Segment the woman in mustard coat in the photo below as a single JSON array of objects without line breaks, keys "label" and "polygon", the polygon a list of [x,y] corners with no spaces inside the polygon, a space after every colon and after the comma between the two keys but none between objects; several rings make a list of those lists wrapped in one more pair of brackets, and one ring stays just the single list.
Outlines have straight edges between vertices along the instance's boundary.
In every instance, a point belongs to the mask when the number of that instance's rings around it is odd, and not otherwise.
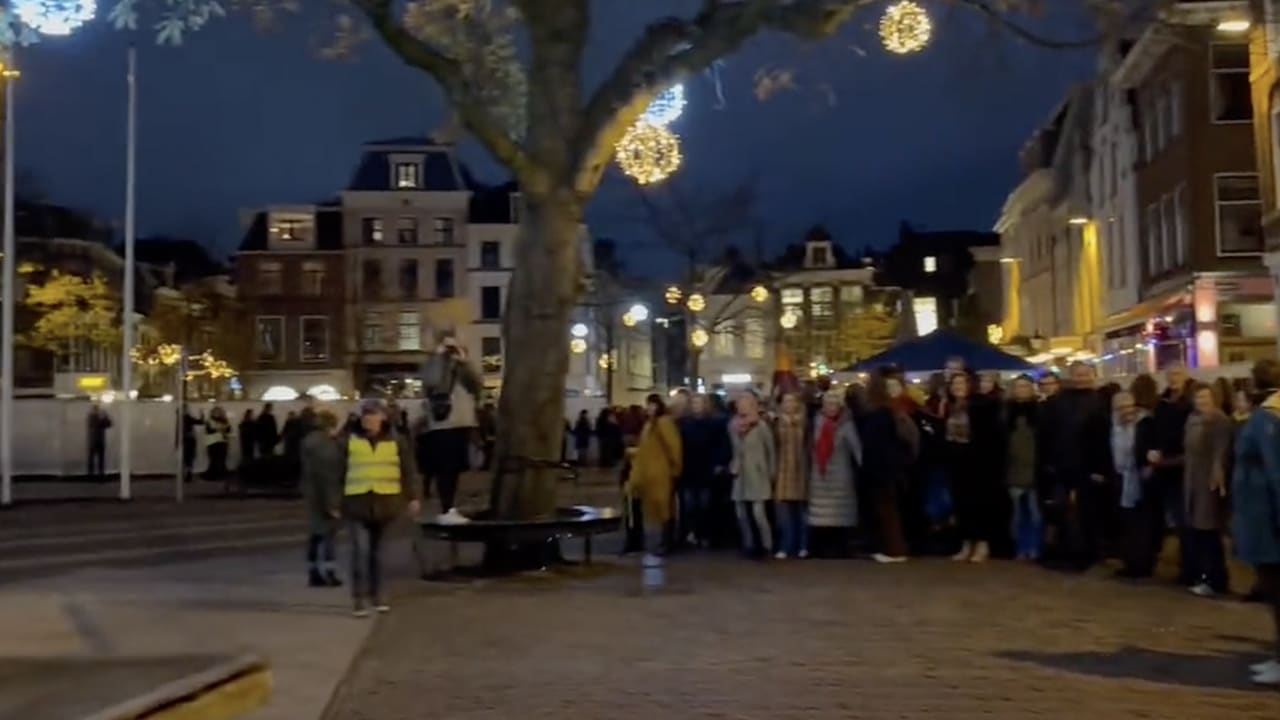
[{"label": "woman in mustard coat", "polygon": [[[682,471],[683,454],[680,434],[660,395],[650,394],[646,401],[646,420],[633,451],[629,476],[625,488],[627,495],[641,499],[646,529],[654,531],[660,538],[662,527],[672,518],[672,501],[676,479]],[[653,562],[654,556],[648,555],[645,562]]]}]

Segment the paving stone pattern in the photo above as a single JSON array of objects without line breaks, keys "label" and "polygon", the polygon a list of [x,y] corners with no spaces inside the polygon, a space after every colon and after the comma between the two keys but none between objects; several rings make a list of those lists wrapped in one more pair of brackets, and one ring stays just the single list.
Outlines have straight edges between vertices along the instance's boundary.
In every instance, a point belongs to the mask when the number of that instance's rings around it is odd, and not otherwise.
[{"label": "paving stone pattern", "polygon": [[677,557],[668,567],[669,591],[649,596],[639,591],[639,568],[623,560],[593,575],[459,585],[405,585],[391,615],[381,619],[328,716],[345,720],[604,718],[768,718],[775,719],[1056,718],[1192,720],[1280,718],[1280,692],[1250,687],[1246,666],[1262,658],[1270,627],[1264,609],[1235,601],[1199,599],[1170,586],[1127,584],[1091,576],[1070,576],[1004,562],[972,567],[935,559],[886,568],[863,561],[750,562],[726,555]]}]

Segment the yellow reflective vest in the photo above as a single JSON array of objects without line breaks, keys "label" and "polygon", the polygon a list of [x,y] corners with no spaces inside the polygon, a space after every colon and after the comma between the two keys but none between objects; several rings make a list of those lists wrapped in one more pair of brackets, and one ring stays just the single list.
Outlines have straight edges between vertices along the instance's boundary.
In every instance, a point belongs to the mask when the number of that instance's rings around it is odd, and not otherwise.
[{"label": "yellow reflective vest", "polygon": [[348,457],[344,491],[345,496],[364,495],[370,493],[378,495],[399,495],[401,491],[401,467],[398,444],[392,436],[372,445],[368,439],[352,435],[348,441]]}]

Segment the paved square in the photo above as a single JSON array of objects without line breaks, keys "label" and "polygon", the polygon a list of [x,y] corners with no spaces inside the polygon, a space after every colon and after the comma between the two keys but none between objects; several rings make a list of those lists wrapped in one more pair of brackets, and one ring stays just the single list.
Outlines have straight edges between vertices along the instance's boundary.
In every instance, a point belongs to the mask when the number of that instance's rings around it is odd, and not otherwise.
[{"label": "paved square", "polygon": [[1231,600],[1204,600],[1167,585],[1134,585],[1093,577],[1069,576],[1003,562],[971,567],[933,559],[888,568],[861,561],[747,562],[731,556],[678,557],[669,564],[670,592],[655,596],[638,595],[638,568],[622,563],[594,577],[522,579],[465,586],[406,586],[391,615],[382,618],[329,716],[349,720],[512,718],[860,718],[1054,718],[1194,720],[1280,719],[1280,692],[1250,687],[1246,666],[1262,658],[1270,627],[1265,609]]}]

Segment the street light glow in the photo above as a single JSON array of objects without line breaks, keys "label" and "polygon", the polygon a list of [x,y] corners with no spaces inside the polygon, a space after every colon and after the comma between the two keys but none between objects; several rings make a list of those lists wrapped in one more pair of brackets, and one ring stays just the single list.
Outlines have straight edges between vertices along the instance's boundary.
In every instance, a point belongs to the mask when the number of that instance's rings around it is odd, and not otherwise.
[{"label": "street light glow", "polygon": [[1243,18],[1225,19],[1217,24],[1217,30],[1221,32],[1232,33],[1240,33],[1248,31],[1251,27],[1251,21]]},{"label": "street light glow", "polygon": [[649,309],[644,304],[636,303],[629,308],[628,313],[637,322],[643,322],[649,319],[650,315]]},{"label": "street light glow", "polygon": [[589,333],[589,329],[586,324],[579,322],[573,325],[570,330],[571,336],[575,338],[583,338],[587,337]]},{"label": "street light glow", "polygon": [[95,17],[97,9],[95,0],[11,0],[10,5],[12,10],[22,22],[43,35],[58,36],[67,36]]},{"label": "street light glow", "polygon": [[1073,216],[1068,221],[1068,225],[1079,226],[1087,225],[1090,221],[1088,217],[1080,216]]}]

